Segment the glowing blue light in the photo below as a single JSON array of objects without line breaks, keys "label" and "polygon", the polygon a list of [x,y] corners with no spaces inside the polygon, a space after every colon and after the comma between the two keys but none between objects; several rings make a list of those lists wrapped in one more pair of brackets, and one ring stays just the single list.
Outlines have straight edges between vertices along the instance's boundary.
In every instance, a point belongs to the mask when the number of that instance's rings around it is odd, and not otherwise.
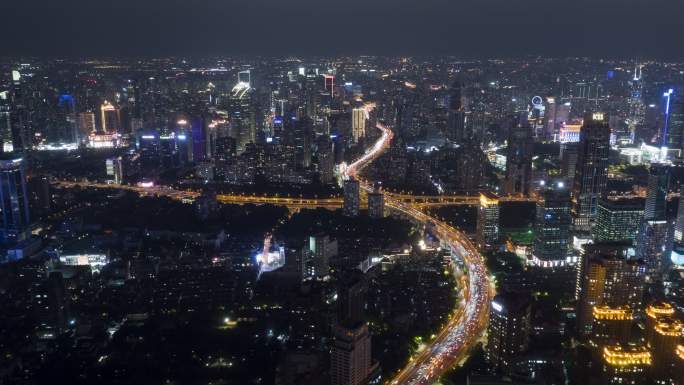
[{"label": "glowing blue light", "polygon": [[267,137],[266,140],[267,143],[271,143],[273,142],[273,138],[271,137]]},{"label": "glowing blue light", "polygon": [[187,138],[187,136],[183,134],[181,134],[176,137],[180,140],[186,140]]},{"label": "glowing blue light", "polygon": [[273,124],[277,124],[279,125],[283,123],[283,120],[280,118],[274,118],[273,123]]}]

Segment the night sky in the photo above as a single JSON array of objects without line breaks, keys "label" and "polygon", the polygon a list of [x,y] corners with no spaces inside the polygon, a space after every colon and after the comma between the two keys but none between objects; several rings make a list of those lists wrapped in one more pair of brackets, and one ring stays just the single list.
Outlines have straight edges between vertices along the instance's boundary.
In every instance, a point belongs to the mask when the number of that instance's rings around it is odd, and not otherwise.
[{"label": "night sky", "polygon": [[291,54],[452,54],[464,56],[503,56],[536,54],[558,56],[577,56],[684,58],[684,0],[335,0],[122,0],[116,1],[88,0],[0,0],[2,34],[0,54],[83,55],[250,54],[274,55]]}]

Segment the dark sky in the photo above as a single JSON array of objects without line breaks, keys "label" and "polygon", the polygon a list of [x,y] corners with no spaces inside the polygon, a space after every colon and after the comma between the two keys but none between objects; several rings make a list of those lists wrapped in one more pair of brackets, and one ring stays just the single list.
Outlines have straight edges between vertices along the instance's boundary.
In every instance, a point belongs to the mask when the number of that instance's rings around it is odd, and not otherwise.
[{"label": "dark sky", "polygon": [[499,56],[536,54],[562,56],[570,55],[675,58],[684,58],[684,0],[328,0],[0,0],[0,37],[0,54],[89,55],[238,54],[441,54]]}]

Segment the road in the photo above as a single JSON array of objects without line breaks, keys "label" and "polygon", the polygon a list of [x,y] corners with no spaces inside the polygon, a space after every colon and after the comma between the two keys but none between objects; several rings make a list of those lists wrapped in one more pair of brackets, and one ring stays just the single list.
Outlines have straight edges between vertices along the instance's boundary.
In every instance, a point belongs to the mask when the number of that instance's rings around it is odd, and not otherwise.
[{"label": "road", "polygon": [[[385,194],[385,203],[390,209],[410,217],[423,224],[429,224],[435,234],[443,243],[448,244],[454,254],[462,260],[467,270],[467,277],[464,282],[462,306],[453,313],[447,323],[421,353],[413,358],[391,381],[391,385],[408,384],[415,385],[432,383],[465,358],[471,349],[478,341],[487,325],[490,304],[493,293],[488,272],[481,255],[465,235],[453,227],[421,211],[413,205],[396,198],[391,194]],[[346,176],[359,179],[361,188],[367,192],[372,190],[372,183],[359,178],[359,172],[384,152],[389,146],[393,137],[392,130],[379,123],[376,127],[382,131],[382,136],[362,157],[347,167]]]}]

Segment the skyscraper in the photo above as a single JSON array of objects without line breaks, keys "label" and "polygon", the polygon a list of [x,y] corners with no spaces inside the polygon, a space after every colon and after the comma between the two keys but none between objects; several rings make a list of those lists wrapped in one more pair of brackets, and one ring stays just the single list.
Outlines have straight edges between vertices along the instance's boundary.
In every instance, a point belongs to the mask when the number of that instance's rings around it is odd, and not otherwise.
[{"label": "skyscraper", "polygon": [[604,193],[606,187],[609,151],[610,130],[607,117],[602,113],[586,114],[580,134],[580,140],[578,148],[578,156],[573,185],[572,197],[573,203],[572,209],[573,219],[573,224],[578,231],[589,231],[596,215],[599,197]]},{"label": "skyscraper", "polygon": [[595,225],[592,230],[592,236],[596,242],[625,241],[625,240],[634,241],[636,240],[644,213],[644,202],[643,198],[628,199],[621,199],[617,200],[604,198],[599,200]]},{"label": "skyscraper", "polygon": [[649,171],[647,195],[644,212],[644,220],[662,220],[666,219],[666,201],[669,185],[670,170],[669,166],[662,164],[652,164]]},{"label": "skyscraper", "polygon": [[666,218],[666,200],[669,184],[669,167],[665,165],[658,165],[654,164],[649,171],[648,189],[644,216],[637,239],[637,257],[641,258],[647,263],[649,277],[654,280],[657,280],[659,275],[664,273],[664,269],[669,262],[670,254],[672,247],[670,243],[670,224]]},{"label": "skyscraper", "polygon": [[572,219],[570,213],[570,195],[569,190],[562,185],[558,185],[552,188],[548,188],[541,193],[536,207],[535,236],[533,254],[533,262],[538,266],[551,268],[565,265],[569,250],[570,230]]},{"label": "skyscraper", "polygon": [[497,196],[488,192],[480,193],[480,202],[478,210],[477,223],[477,239],[479,247],[486,248],[496,246],[499,240],[499,217],[500,215],[499,200]]},{"label": "skyscraper", "polygon": [[13,245],[25,239],[27,235],[29,224],[29,209],[27,195],[25,169],[23,158],[9,157],[5,157],[0,160],[0,214],[2,217],[2,225],[0,228],[0,244],[5,245]]},{"label": "skyscraper", "polygon": [[352,137],[354,143],[358,143],[359,140],[365,136],[366,126],[366,111],[364,107],[359,107],[352,110]]},{"label": "skyscraper", "polygon": [[447,130],[446,135],[447,139],[456,142],[460,142],[466,138],[465,127],[465,111],[462,99],[462,84],[456,80],[452,85],[449,92],[449,107],[447,121]]},{"label": "skyscraper", "polygon": [[506,169],[506,177],[504,185],[504,189],[505,193],[525,196],[529,195],[532,176],[532,160],[533,150],[532,131],[529,126],[522,125],[518,125],[509,129]]},{"label": "skyscraper", "polygon": [[684,96],[679,89],[670,88],[663,94],[664,102],[664,121],[661,135],[662,141],[661,146],[665,149],[681,152],[683,144],[684,134]]},{"label": "skyscraper", "polygon": [[580,335],[587,336],[591,333],[592,328],[593,312],[595,306],[607,306],[612,308],[626,306],[634,312],[641,307],[644,286],[645,272],[645,267],[640,260],[630,259],[633,249],[630,243],[620,242],[585,244],[579,263],[576,293],[577,299],[577,324]]},{"label": "skyscraper", "polygon": [[343,211],[344,215],[349,216],[356,216],[359,214],[360,202],[360,189],[359,182],[354,179],[349,179],[344,181],[344,200]]},{"label": "skyscraper", "polygon": [[529,344],[531,329],[531,303],[525,296],[507,293],[495,296],[490,307],[490,319],[488,329],[488,338],[485,351],[487,360],[494,371],[507,372],[512,365],[515,357],[527,350]]},{"label": "skyscraper", "polygon": [[368,194],[368,204],[369,216],[372,218],[384,218],[385,214],[384,195],[379,191],[375,191]]}]

